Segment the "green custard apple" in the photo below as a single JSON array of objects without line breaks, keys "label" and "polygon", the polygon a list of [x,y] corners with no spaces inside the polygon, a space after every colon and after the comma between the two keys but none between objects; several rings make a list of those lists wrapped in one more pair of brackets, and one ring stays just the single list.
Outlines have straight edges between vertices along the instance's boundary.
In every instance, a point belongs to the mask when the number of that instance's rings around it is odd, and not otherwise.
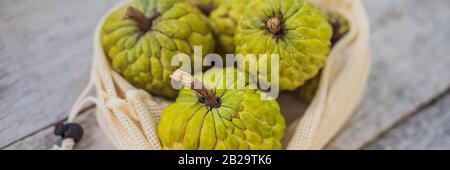
[{"label": "green custard apple", "polygon": [[234,40],[234,36],[236,32],[237,26],[241,16],[242,12],[247,4],[249,0],[223,0],[222,4],[215,10],[210,14],[209,19],[212,28],[216,39],[217,44],[216,47],[216,51],[220,54],[234,54],[235,46]]},{"label": "green custard apple", "polygon": [[[171,62],[174,55],[181,53],[186,54],[194,58],[193,46],[202,46],[202,54],[205,55],[214,51],[214,40],[212,32],[207,19],[198,9],[183,0],[135,0],[130,3],[112,12],[106,19],[101,29],[101,43],[106,54],[111,62],[113,69],[122,75],[128,81],[136,87],[144,89],[153,94],[172,98],[176,97],[177,91],[172,88],[169,76],[177,67],[171,66]],[[197,55],[195,58],[202,57]]]},{"label": "green custard apple", "polygon": [[209,17],[209,22],[213,30],[214,35],[216,40],[216,52],[222,55],[226,54],[230,54],[234,53],[235,45],[233,40],[240,17],[243,11],[249,0],[189,0],[192,4],[198,7],[205,15]]},{"label": "green custard apple", "polygon": [[[279,68],[279,89],[292,91],[303,85],[305,81],[310,79],[315,76],[325,63],[330,49],[331,43],[332,29],[325,14],[311,4],[301,0],[256,0],[250,2],[243,11],[235,37],[236,53],[243,55],[238,55],[238,60],[245,62],[248,58],[247,54],[252,54],[257,56],[257,61],[261,63],[267,60],[258,56],[265,53],[269,56],[276,53],[280,58],[279,65],[275,68]],[[258,74],[259,75],[251,75],[258,78],[259,83],[264,83],[270,81],[270,77]],[[267,71],[268,75],[271,75],[271,69],[275,69],[268,66],[266,71],[259,67],[259,73]],[[240,67],[241,70],[245,68]]]},{"label": "green custard apple", "polygon": [[[285,132],[285,122],[280,110],[278,103],[274,100],[263,100],[258,90],[246,88],[240,89],[229,87],[236,87],[240,80],[234,80],[233,76],[245,74],[237,71],[233,68],[212,68],[204,74],[203,84],[205,88],[195,89],[182,89],[175,103],[168,106],[163,112],[161,120],[158,128],[158,135],[164,149],[189,150],[272,150],[282,149],[281,141]],[[196,75],[194,81],[188,81],[188,84],[200,80],[201,76]]]},{"label": "green custard apple", "polygon": [[[348,21],[345,17],[340,14],[336,13],[328,13],[328,18],[329,22],[332,26],[333,30],[333,34],[331,42],[332,42],[332,46],[333,46],[344,36],[349,32],[350,28]],[[314,97],[319,86],[321,74],[321,71],[318,72],[320,73],[311,79],[306,81],[304,85],[299,88],[296,92],[297,94],[300,98],[301,99],[306,102],[311,102]]]}]

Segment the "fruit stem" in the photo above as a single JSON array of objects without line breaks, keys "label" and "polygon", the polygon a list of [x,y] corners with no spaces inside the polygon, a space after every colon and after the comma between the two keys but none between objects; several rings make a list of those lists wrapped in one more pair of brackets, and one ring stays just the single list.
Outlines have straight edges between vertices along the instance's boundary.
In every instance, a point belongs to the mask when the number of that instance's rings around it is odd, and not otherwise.
[{"label": "fruit stem", "polygon": [[278,17],[272,17],[266,22],[266,26],[270,32],[276,35],[279,35],[280,34],[282,30],[282,26],[281,19]]},{"label": "fruit stem", "polygon": [[160,16],[160,13],[155,10],[153,11],[151,15],[147,18],[143,12],[133,7],[128,7],[126,12],[124,16],[123,15],[123,19],[131,19],[136,22],[138,26],[141,31],[146,32],[150,30],[151,29],[153,20]]},{"label": "fruit stem", "polygon": [[[193,76],[186,72],[179,70],[177,70],[169,77],[173,80],[177,81],[181,83],[185,86],[190,87],[195,91],[196,91],[198,95],[204,99],[204,103],[208,106],[212,108],[216,108],[220,106],[219,98],[216,95],[215,91],[206,87],[201,81],[193,77]],[[195,86],[196,84],[201,85],[201,88],[196,88]]]}]

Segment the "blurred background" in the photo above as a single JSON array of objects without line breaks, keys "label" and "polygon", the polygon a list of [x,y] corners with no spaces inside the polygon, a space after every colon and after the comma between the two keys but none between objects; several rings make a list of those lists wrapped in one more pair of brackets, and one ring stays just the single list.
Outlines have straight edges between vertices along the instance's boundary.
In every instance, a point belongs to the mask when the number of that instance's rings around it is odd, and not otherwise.
[{"label": "blurred background", "polygon": [[[328,144],[327,149],[450,149],[450,0],[362,0],[367,10],[371,26],[371,43],[372,65],[367,91],[364,99],[352,118],[335,138]],[[0,0],[0,149],[48,149],[59,140],[52,134],[54,125],[65,120],[70,108],[88,81],[93,49],[92,44],[95,27],[104,13],[121,0]],[[111,149],[112,147],[98,127],[92,110],[82,115],[80,120],[86,132],[83,141],[76,147],[80,149]]]}]

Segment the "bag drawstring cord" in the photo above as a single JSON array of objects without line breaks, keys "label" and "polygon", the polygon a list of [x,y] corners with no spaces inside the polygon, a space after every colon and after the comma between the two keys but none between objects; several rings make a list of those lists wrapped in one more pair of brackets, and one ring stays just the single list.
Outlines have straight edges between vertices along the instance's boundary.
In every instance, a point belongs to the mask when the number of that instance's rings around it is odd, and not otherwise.
[{"label": "bag drawstring cord", "polygon": [[88,103],[93,103],[97,107],[99,102],[98,99],[92,96],[88,96],[92,90],[94,86],[93,75],[87,85],[81,94],[77,99],[75,103],[71,109],[66,123],[61,123],[56,125],[54,130],[54,134],[62,138],[60,146],[56,144],[50,150],[72,150],[77,142],[82,139],[83,133],[83,129],[80,124],[75,122],[76,117],[83,112],[84,109],[82,107]]}]

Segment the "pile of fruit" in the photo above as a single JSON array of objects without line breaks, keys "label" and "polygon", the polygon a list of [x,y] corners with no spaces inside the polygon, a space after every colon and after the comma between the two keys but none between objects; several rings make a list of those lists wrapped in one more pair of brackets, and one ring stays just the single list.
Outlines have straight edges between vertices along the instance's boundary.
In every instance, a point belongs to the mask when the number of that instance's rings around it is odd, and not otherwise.
[{"label": "pile of fruit", "polygon": [[[176,97],[176,101],[164,110],[158,129],[158,136],[164,149],[282,149],[281,141],[284,136],[286,125],[276,100],[261,100],[261,90],[250,88],[238,89],[230,88],[242,82],[234,77],[250,74],[243,68],[213,68],[208,70],[202,67],[193,69],[192,71],[204,71],[203,76],[197,75],[192,76],[171,65],[172,58],[177,54],[182,53],[194,58],[203,56],[194,55],[194,46],[202,46],[202,55],[214,53],[223,55],[231,53],[241,54],[239,61],[246,61],[246,54],[279,54],[279,89],[285,91],[296,91],[301,96],[313,96],[318,83],[320,69],[324,66],[332,44],[348,31],[344,17],[325,13],[313,5],[302,0],[135,0],[109,14],[101,29],[101,44],[114,70],[119,73],[134,86],[145,90],[153,95],[163,96],[172,99]],[[203,84],[202,88],[185,88],[180,91],[173,89],[171,79],[178,81],[187,86],[197,82]],[[265,79],[256,75],[250,75],[265,83]],[[271,69],[257,71],[270,73]],[[223,75],[218,77],[207,75]],[[317,83],[307,83],[310,80]]]}]

